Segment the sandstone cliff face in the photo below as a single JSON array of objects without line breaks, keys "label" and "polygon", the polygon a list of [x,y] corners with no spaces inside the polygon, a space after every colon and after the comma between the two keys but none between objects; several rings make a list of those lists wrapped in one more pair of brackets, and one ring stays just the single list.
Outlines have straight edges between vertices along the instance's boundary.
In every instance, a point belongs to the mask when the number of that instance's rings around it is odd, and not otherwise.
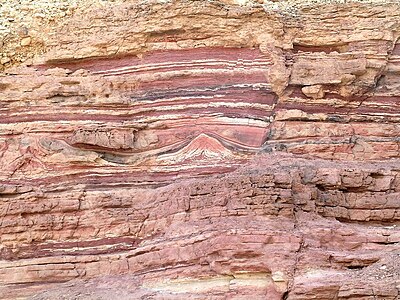
[{"label": "sandstone cliff face", "polygon": [[55,1],[13,1],[0,4],[2,45],[0,91],[0,299],[400,299],[400,105],[400,4],[396,1],[204,1]]}]

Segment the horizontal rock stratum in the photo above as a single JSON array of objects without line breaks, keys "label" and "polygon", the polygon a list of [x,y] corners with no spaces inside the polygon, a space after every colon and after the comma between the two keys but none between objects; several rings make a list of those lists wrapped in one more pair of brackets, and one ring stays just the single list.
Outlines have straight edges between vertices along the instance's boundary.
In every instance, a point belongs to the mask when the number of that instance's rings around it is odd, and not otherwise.
[{"label": "horizontal rock stratum", "polygon": [[141,1],[128,0],[48,1],[0,1],[0,48],[0,299],[245,299],[394,300],[400,298],[400,2],[372,0],[336,1],[255,1],[201,0]]}]

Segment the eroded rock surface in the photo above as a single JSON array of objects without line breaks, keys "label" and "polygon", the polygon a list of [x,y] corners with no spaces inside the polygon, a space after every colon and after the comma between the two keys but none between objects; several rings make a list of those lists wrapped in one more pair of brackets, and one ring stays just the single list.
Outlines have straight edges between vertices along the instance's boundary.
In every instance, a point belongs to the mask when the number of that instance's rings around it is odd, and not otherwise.
[{"label": "eroded rock surface", "polygon": [[[398,299],[400,287],[400,150],[399,146],[400,54],[400,4],[396,1],[231,1],[91,1],[81,4],[75,2],[58,6],[27,2],[18,15],[9,4],[1,8],[9,23],[4,24],[1,60],[3,72],[0,77],[0,299],[375,299]],[[46,14],[40,18],[36,16],[41,5]],[[9,33],[20,25],[20,33]]]}]

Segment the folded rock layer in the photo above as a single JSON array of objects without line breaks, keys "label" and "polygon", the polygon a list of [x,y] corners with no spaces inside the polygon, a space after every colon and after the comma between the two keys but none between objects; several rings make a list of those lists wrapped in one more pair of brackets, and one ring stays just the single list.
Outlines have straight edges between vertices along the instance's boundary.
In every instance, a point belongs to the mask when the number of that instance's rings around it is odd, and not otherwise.
[{"label": "folded rock layer", "polygon": [[23,3],[14,0],[0,8],[5,17],[0,33],[3,38],[1,58],[0,93],[0,299],[390,299],[400,298],[400,108],[400,4],[396,1],[253,1],[96,1],[50,4],[43,0]]}]

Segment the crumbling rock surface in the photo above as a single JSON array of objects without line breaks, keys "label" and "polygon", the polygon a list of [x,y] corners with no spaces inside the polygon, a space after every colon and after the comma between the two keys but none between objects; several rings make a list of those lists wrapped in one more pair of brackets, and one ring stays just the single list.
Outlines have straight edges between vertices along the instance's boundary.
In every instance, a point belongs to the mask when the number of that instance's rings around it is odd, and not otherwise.
[{"label": "crumbling rock surface", "polygon": [[6,18],[0,24],[2,41],[0,91],[0,299],[390,299],[400,299],[400,109],[400,4],[396,1],[363,0],[353,1],[141,1],[55,1],[51,3],[13,0],[3,4],[0,10]]}]

